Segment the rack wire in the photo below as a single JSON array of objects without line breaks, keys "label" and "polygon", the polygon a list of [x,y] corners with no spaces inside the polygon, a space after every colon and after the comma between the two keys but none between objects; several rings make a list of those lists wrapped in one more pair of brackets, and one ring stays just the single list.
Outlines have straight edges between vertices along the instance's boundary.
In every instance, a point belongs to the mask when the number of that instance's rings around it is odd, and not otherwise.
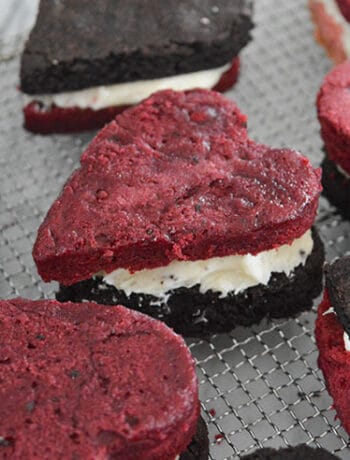
[{"label": "rack wire", "polygon": [[[317,351],[314,339],[315,309],[295,319],[263,324],[249,329],[239,328],[229,334],[213,336],[210,341],[196,340],[188,342],[197,364],[203,413],[208,424],[211,447],[209,456],[212,460],[233,459],[264,446],[280,447],[305,443],[316,446],[323,446],[343,459],[349,459],[348,437],[337,419],[321,373],[317,366]],[[50,205],[73,169],[77,166],[80,154],[94,134],[35,136],[22,129],[21,96],[17,89],[19,64],[18,56],[25,34],[21,33],[8,42],[0,36],[0,227],[0,297],[5,298],[19,295],[31,298],[53,297],[56,283],[45,284],[38,277],[31,255],[31,251],[38,227]],[[321,164],[322,156],[322,143],[315,111],[315,97],[323,77],[331,66],[322,49],[315,44],[306,0],[287,1],[259,0],[256,4],[255,20],[256,24],[252,41],[242,54],[242,68],[240,82],[226,95],[234,99],[249,118],[250,135],[257,140],[277,147],[288,146],[307,154],[315,165]],[[325,199],[321,198],[317,222],[318,229],[326,245],[327,258],[331,259],[350,250],[350,225],[341,218]]]}]

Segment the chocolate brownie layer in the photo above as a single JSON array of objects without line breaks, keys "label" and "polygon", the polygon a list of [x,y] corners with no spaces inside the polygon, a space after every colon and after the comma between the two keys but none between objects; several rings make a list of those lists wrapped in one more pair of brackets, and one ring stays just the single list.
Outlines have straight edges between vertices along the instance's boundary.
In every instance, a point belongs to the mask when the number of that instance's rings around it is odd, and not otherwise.
[{"label": "chocolate brownie layer", "polygon": [[348,178],[338,170],[335,163],[327,158],[325,158],[322,164],[322,177],[323,193],[333,205],[337,207],[339,211],[345,218],[350,219],[350,179]]},{"label": "chocolate brownie layer", "polygon": [[74,172],[48,213],[39,230],[33,253],[40,274],[45,281],[55,280],[64,285],[70,285],[90,278],[102,270],[109,272],[118,268],[124,268],[133,271],[164,266],[175,260],[198,260],[237,254],[254,254],[290,243],[310,229],[314,221],[321,189],[320,180],[321,171],[313,168],[309,160],[297,152],[286,149],[273,149],[250,140],[246,128],[246,118],[234,103],[216,92],[201,90],[178,92],[168,90],[157,93],[136,106],[125,111],[99,133],[82,155],[80,168]]},{"label": "chocolate brownie layer", "polygon": [[180,455],[180,460],[207,460],[209,456],[209,447],[208,430],[204,420],[200,417],[197,427],[197,431],[186,451]]},{"label": "chocolate brownie layer", "polygon": [[56,93],[115,83],[147,80],[220,67],[230,62],[248,42],[250,38],[252,7],[252,0],[168,0],[165,4],[164,0],[102,0],[94,2],[87,0],[63,0],[56,2],[49,0],[41,0],[38,17],[22,55],[21,68],[21,88],[23,92],[30,94]]},{"label": "chocolate brownie layer", "polygon": [[340,321],[348,335],[350,335],[350,256],[345,256],[329,264],[327,264],[325,268],[325,275],[326,285],[330,298],[330,302],[336,313],[339,321]]},{"label": "chocolate brownie layer", "polygon": [[302,311],[312,307],[313,300],[322,290],[322,269],[324,258],[324,247],[317,233],[313,229],[314,248],[305,265],[298,266],[291,277],[287,277],[284,273],[273,273],[268,286],[260,285],[249,288],[243,292],[236,295],[230,294],[226,297],[222,298],[219,293],[209,291],[203,294],[199,292],[199,285],[189,289],[183,288],[177,289],[171,292],[166,304],[156,305],[158,299],[149,295],[131,294],[129,298],[125,293],[103,282],[101,278],[96,277],[67,287],[61,286],[57,296],[58,300],[79,302],[87,299],[103,304],[116,304],[121,303],[130,308],[135,309],[164,321],[176,331],[186,336],[197,336],[201,337],[214,333],[227,332],[240,325],[247,326],[258,323],[264,318],[280,318],[294,316]]},{"label": "chocolate brownie layer", "polygon": [[199,413],[198,386],[192,357],[182,338],[160,322],[120,306],[108,307],[90,303],[78,304],[63,304],[48,300],[36,301],[14,299],[9,301],[0,301],[1,336],[0,341],[0,457],[18,460],[26,458],[79,458],[89,460],[99,458],[118,458],[128,460],[172,460],[187,449],[197,430],[196,446],[199,441],[205,450],[204,430],[201,423],[197,429]]},{"label": "chocolate brownie layer", "polygon": [[300,459],[309,460],[337,460],[338,458],[324,449],[320,448],[312,448],[305,445],[301,445],[296,447],[288,447],[290,448],[276,450],[271,448],[265,448],[246,456],[242,457],[242,460],[302,460]]}]

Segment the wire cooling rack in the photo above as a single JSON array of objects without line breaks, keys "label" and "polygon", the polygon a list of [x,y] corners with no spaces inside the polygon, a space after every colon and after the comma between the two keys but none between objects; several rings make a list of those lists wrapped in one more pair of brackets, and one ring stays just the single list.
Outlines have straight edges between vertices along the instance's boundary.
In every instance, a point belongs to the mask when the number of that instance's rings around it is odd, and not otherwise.
[{"label": "wire cooling rack", "polygon": [[[314,339],[315,312],[311,311],[294,320],[265,324],[249,329],[238,328],[232,334],[213,336],[210,342],[202,340],[190,341],[189,345],[197,363],[203,414],[208,424],[211,447],[210,459],[235,459],[260,447],[267,446],[278,447],[304,443],[325,447],[343,459],[349,459],[348,437],[337,420],[320,371],[317,366],[317,352]],[[22,130],[21,97],[16,88],[18,84],[18,52],[21,42],[18,38],[10,43],[0,40],[0,186],[0,297],[4,298],[19,295],[31,298],[53,297],[56,283],[44,284],[38,277],[31,255],[31,250],[37,229],[47,210],[78,161],[81,152],[93,134],[69,136],[36,136]],[[257,0],[256,5],[256,26],[252,43],[242,53],[242,71],[239,83],[229,94],[248,115],[251,136],[257,140],[276,146],[289,146],[304,152],[317,165],[322,161],[322,147],[314,104],[315,96],[324,74],[332,67],[322,50],[314,43],[306,0]],[[326,245],[327,258],[331,259],[350,250],[350,227],[322,197],[317,223],[319,231]]]}]

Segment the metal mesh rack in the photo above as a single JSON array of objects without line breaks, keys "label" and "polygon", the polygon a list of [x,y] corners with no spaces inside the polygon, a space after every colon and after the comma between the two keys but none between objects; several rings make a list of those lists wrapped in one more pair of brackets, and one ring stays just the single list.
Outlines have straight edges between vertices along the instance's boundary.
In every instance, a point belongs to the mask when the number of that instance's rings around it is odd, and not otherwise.
[{"label": "metal mesh rack", "polygon": [[[188,342],[196,359],[203,413],[208,423],[211,446],[210,459],[234,459],[259,447],[295,445],[302,442],[325,447],[343,459],[349,459],[348,438],[338,421],[320,371],[317,366],[317,352],[313,334],[315,315],[314,310],[294,320],[265,324],[249,329],[238,328],[232,334],[215,336],[209,341],[198,340]],[[18,81],[18,52],[20,43],[18,38],[11,43],[0,42],[0,178],[0,297],[4,298],[19,295],[32,298],[53,297],[55,283],[45,284],[38,277],[31,255],[31,250],[38,226],[64,182],[78,162],[83,147],[91,139],[92,134],[69,136],[35,136],[22,130],[21,97],[16,88]],[[314,43],[306,0],[257,0],[256,5],[256,27],[253,40],[242,55],[242,70],[240,82],[229,94],[248,115],[251,137],[271,145],[293,147],[308,155],[315,165],[320,164],[322,143],[316,118],[314,100],[323,76],[332,67],[321,49]],[[318,218],[318,227],[326,246],[328,260],[350,249],[350,225],[342,220],[322,197]]]}]

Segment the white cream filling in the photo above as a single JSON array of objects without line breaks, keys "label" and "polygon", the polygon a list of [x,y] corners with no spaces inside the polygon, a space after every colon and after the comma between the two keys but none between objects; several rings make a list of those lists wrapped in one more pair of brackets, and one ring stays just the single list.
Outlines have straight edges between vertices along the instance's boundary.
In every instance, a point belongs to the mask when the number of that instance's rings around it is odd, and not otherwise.
[{"label": "white cream filling", "polygon": [[329,314],[335,314],[335,311],[333,307],[331,307],[323,313],[323,316],[325,316]]},{"label": "white cream filling", "polygon": [[289,244],[283,245],[277,248],[261,252],[255,255],[250,254],[219,257],[195,261],[172,261],[169,265],[153,269],[145,269],[132,273],[124,269],[117,269],[103,277],[103,281],[119,290],[123,290],[128,297],[133,293],[140,293],[152,295],[165,303],[169,296],[168,292],[181,287],[190,288],[198,284],[201,294],[210,290],[220,293],[220,297],[225,297],[230,293],[236,294],[250,287],[260,284],[267,285],[273,272],[285,273],[288,277],[298,265],[305,264],[307,258],[311,253],[314,245],[310,229],[303,235]]},{"label": "white cream filling", "polygon": [[341,12],[336,1],[337,0],[315,0],[319,3],[323,4],[328,15],[332,17],[337,24],[342,28],[343,36],[343,41],[344,49],[347,55],[350,56],[350,25],[344,17]]},{"label": "white cream filling", "polygon": [[27,102],[38,101],[42,103],[45,107],[49,107],[53,104],[62,108],[77,107],[83,109],[89,108],[95,110],[113,106],[133,105],[138,103],[149,96],[153,93],[165,89],[170,89],[181,91],[199,87],[206,89],[210,89],[216,85],[220,79],[221,75],[230,68],[231,64],[228,64],[219,68],[212,69],[158,79],[148,80],[143,80],[89,88],[78,91],[54,94],[26,96]]},{"label": "white cream filling", "polygon": [[[350,352],[350,338],[346,331],[344,331],[343,337],[345,350],[348,352]],[[333,307],[330,307],[328,310],[323,313],[323,316],[330,314],[335,314],[336,316],[336,313]]]},{"label": "white cream filling", "polygon": [[336,164],[336,167],[339,172],[344,176],[346,177],[344,178],[350,179],[350,174],[346,171],[340,166]]},{"label": "white cream filling", "polygon": [[349,352],[350,352],[350,339],[348,334],[344,331],[344,346],[346,351]]}]

